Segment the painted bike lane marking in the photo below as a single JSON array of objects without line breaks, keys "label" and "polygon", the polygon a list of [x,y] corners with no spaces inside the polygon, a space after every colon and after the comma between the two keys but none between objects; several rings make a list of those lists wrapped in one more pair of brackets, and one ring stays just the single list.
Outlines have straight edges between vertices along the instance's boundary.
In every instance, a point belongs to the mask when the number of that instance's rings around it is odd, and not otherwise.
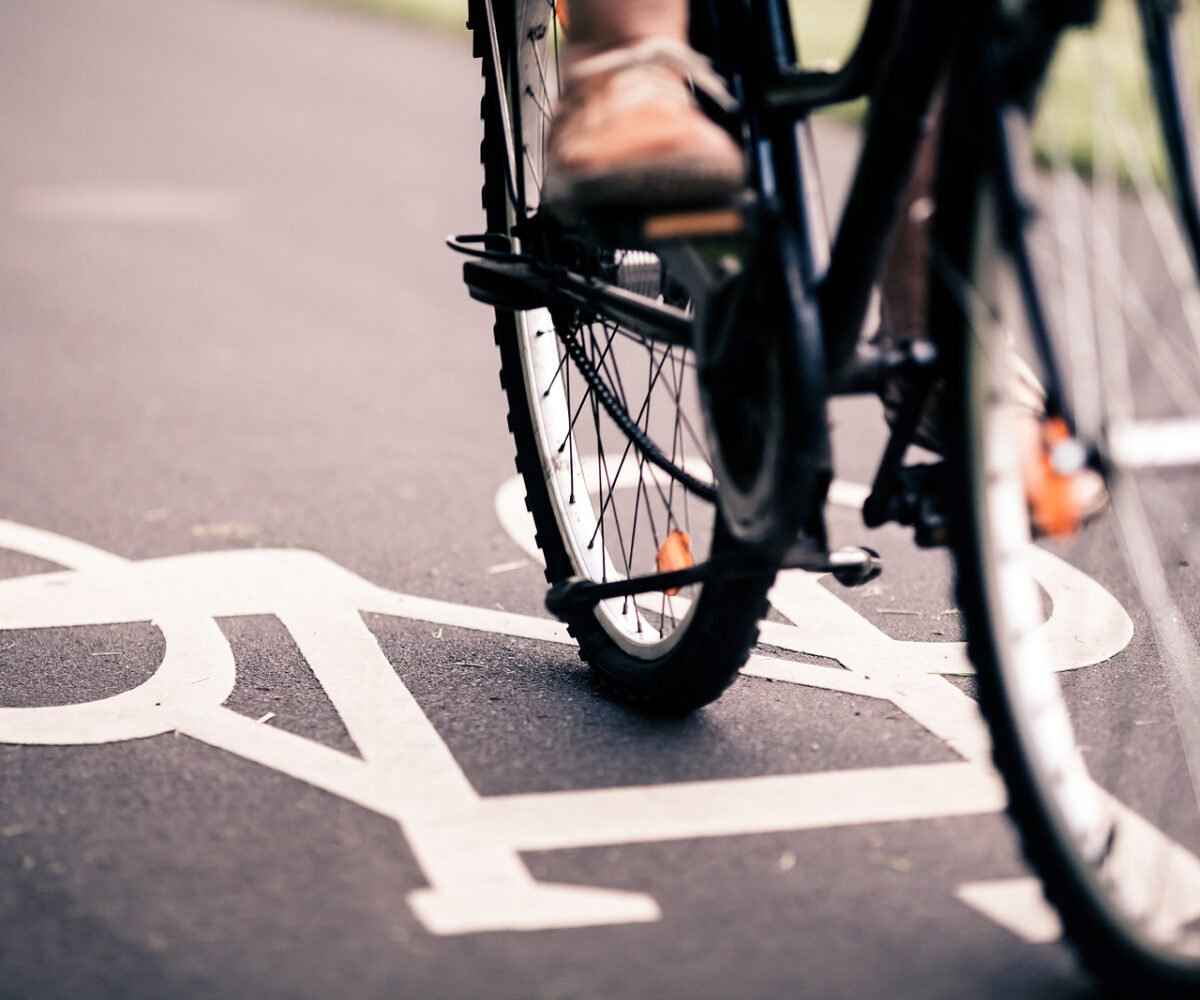
[{"label": "painted bike lane marking", "polygon": [[[257,550],[201,553],[134,563],[35,529],[0,521],[0,547],[83,569],[0,580],[0,628],[11,629],[150,621],[161,629],[168,648],[159,670],[139,687],[94,702],[47,708],[0,708],[0,742],[33,744],[95,744],[181,732],[390,816],[400,825],[431,887],[408,895],[416,915],[432,933],[457,934],[479,930],[534,929],[659,920],[658,904],[645,894],[536,882],[518,857],[519,851],[777,831],[911,819],[920,816],[994,812],[1004,800],[999,785],[979,778],[971,764],[744,779],[547,794],[480,797],[362,622],[364,612],[561,643],[572,642],[559,623],[398,594],[378,587],[314,552]],[[235,685],[234,657],[214,619],[271,612],[287,626],[362,753],[362,760],[246,718],[220,705]],[[797,673],[801,682],[814,682],[843,672],[818,668]],[[794,664],[767,662],[767,669],[787,678]]]},{"label": "painted bike lane marking", "polygon": [[[820,583],[824,575],[794,570],[781,573],[769,596],[770,602],[792,624],[762,621],[759,641],[795,652],[836,660],[844,669],[841,673],[867,683],[859,692],[888,700],[966,759],[980,767],[974,778],[991,777],[990,737],[976,702],[943,676],[973,674],[964,643],[893,640]],[[1041,548],[1030,548],[1031,569],[1051,600],[1051,615],[1033,635],[1057,670],[1075,670],[1103,663],[1122,651],[1133,637],[1133,624],[1123,606],[1095,580]],[[1031,943],[1048,943],[1062,936],[1057,914],[1046,904],[1036,877],[974,881],[959,886],[955,894],[961,901]],[[1107,794],[1103,796],[1120,815],[1133,852],[1147,858],[1153,852],[1171,859],[1172,876],[1181,890],[1176,894],[1190,919],[1200,915],[1200,861]],[[524,506],[524,486],[518,475],[504,482],[495,498],[496,514],[512,538],[530,557],[540,561],[531,518]],[[828,687],[819,681],[830,672],[829,667],[809,667],[805,679],[776,673],[755,656],[742,672],[797,683]],[[859,484],[836,480],[830,491],[830,503],[859,511],[870,490]],[[615,479],[613,489],[637,487],[639,471],[631,466]],[[711,475],[702,462],[691,461],[689,470],[699,475]],[[964,794],[960,784],[946,795]]]},{"label": "painted bike lane marking", "polygon": [[[558,622],[401,595],[375,586],[314,552],[253,550],[197,554],[136,563],[36,529],[0,521],[0,546],[78,569],[0,582],[0,627],[13,629],[153,620],[163,632],[168,650],[156,675],[136,689],[94,703],[50,708],[0,708],[0,741],[47,744],[108,742],[176,731],[268,766],[391,817],[400,825],[430,885],[407,897],[420,921],[433,933],[564,927],[656,920],[660,916],[656,901],[644,894],[536,882],[518,857],[519,851],[800,829],[992,812],[1003,805],[1003,791],[990,771],[976,762],[529,795],[479,797],[378,646],[360,614],[375,613],[559,643],[572,642]],[[221,706],[236,681],[232,653],[214,621],[216,617],[273,613],[289,628],[362,752],[362,760],[283,731],[255,723]],[[747,671],[781,680],[878,697],[891,697],[885,683],[848,671],[755,656]]]},{"label": "painted bike lane marking", "polygon": [[[572,641],[558,623],[397,594],[374,585],[314,552],[251,550],[194,554],[134,563],[35,529],[0,521],[0,546],[79,569],[0,581],[0,628],[13,629],[151,621],[161,629],[168,648],[158,672],[137,688],[91,703],[41,708],[0,708],[0,741],[27,744],[94,744],[178,732],[273,768],[391,817],[400,825],[430,885],[407,898],[419,919],[433,933],[565,927],[657,920],[657,903],[645,894],[538,882],[528,874],[518,851],[779,831],[994,811],[1003,803],[1002,791],[972,764],[783,776],[543,794],[479,797],[362,622],[365,612],[567,644]],[[288,627],[364,756],[359,759],[278,729],[261,725],[221,706],[237,679],[232,654],[215,618],[272,613]],[[787,678],[795,664],[758,658],[765,670]],[[844,672],[816,667],[796,674],[801,683]]]}]

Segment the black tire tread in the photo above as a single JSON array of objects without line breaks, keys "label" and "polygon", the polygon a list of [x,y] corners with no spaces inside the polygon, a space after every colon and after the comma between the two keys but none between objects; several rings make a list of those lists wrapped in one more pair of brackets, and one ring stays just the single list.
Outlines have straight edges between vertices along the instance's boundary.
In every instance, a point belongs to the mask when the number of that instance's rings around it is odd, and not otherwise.
[{"label": "black tire tread", "polygon": [[[1115,997],[1153,996],[1168,1000],[1194,999],[1200,989],[1200,973],[1179,978],[1132,946],[1113,923],[1102,916],[1071,874],[1072,858],[1066,856],[1055,831],[1048,822],[1019,739],[992,644],[983,638],[988,614],[975,566],[958,570],[957,598],[968,628],[968,653],[976,669],[979,707],[992,736],[992,759],[1008,790],[1007,813],[1017,830],[1022,854],[1039,879],[1046,902],[1059,914],[1066,940],[1086,970]],[[1153,995],[1146,992],[1150,982],[1154,985]]]},{"label": "black tire tread", "polygon": [[[1075,872],[1080,861],[1062,839],[1043,806],[1038,786],[1026,757],[1005,686],[984,585],[980,538],[971,513],[981,501],[972,471],[969,409],[969,373],[964,346],[971,338],[952,323],[940,331],[939,346],[949,370],[961,373],[962,379],[950,382],[945,411],[950,414],[947,457],[951,469],[947,481],[961,483],[967,503],[951,520],[952,544],[956,570],[956,595],[966,628],[968,653],[976,671],[978,703],[992,738],[992,759],[1008,791],[1007,812],[1017,831],[1024,858],[1039,878],[1045,898],[1060,916],[1064,937],[1083,967],[1111,996],[1180,999],[1200,996],[1200,969],[1184,973],[1143,951],[1113,919],[1101,910]],[[947,187],[939,190],[937,204],[963,206],[963,185],[972,185],[972,209],[944,214],[960,218],[950,224],[961,228],[962,242],[951,236],[943,240],[943,247],[970,246],[968,257],[975,256],[985,183],[974,152],[968,150],[959,160],[947,127],[941,172]],[[963,275],[976,274],[989,263],[950,259]]]}]

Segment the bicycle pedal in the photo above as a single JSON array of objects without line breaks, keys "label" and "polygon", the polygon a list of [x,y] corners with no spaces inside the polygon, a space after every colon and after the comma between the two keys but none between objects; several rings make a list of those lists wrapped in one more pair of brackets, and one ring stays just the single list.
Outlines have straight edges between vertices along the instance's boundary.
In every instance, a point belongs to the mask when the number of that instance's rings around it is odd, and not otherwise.
[{"label": "bicycle pedal", "polygon": [[883,568],[882,559],[877,551],[864,547],[847,547],[831,553],[832,574],[839,583],[847,587],[861,586],[871,582],[881,575]]},{"label": "bicycle pedal", "polygon": [[642,236],[651,243],[678,240],[690,240],[710,237],[738,235],[746,230],[746,221],[743,213],[736,205],[709,209],[657,214],[645,218],[642,225]]},{"label": "bicycle pedal", "polygon": [[856,546],[842,548],[829,553],[815,553],[805,546],[786,554],[780,569],[801,569],[807,572],[828,573],[844,586],[849,587],[861,586],[874,580],[882,573],[883,565],[879,552],[869,548]]},{"label": "bicycle pedal", "polygon": [[581,611],[590,610],[603,601],[629,597],[652,592],[675,594],[684,586],[704,581],[712,576],[735,577],[750,576],[763,571],[762,565],[746,559],[735,559],[686,565],[644,576],[596,582],[579,576],[573,576],[554,584],[547,593],[545,603],[547,610],[560,619]]},{"label": "bicycle pedal", "polygon": [[589,232],[594,239],[607,246],[654,251],[666,244],[678,242],[717,240],[744,236],[752,225],[756,204],[752,196],[742,195],[736,199],[726,202],[695,207],[644,211],[614,210],[580,217],[574,223]]}]

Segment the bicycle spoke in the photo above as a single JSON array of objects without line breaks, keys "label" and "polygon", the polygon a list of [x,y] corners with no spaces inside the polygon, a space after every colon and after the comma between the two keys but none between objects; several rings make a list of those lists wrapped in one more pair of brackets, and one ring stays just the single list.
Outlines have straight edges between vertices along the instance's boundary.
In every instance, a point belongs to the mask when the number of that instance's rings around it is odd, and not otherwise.
[{"label": "bicycle spoke", "polygon": [[[648,421],[651,396],[654,387],[660,379],[665,362],[665,358],[656,368],[649,388],[634,423],[640,423],[644,416]],[[617,474],[618,478],[630,453],[633,449],[633,443],[631,439],[626,443],[618,468]],[[607,508],[607,504],[601,511],[601,518]]]}]

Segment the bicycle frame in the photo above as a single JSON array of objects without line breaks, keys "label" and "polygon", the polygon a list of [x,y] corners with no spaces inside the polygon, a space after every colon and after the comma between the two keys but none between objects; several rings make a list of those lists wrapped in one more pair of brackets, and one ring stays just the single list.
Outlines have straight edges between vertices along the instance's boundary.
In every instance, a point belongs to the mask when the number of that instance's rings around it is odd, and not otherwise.
[{"label": "bicycle frame", "polygon": [[[735,532],[749,544],[786,545],[800,532],[815,552],[825,551],[824,507],[832,470],[824,407],[830,395],[875,392],[901,369],[929,382],[932,352],[867,349],[860,338],[939,82],[946,72],[965,15],[938,0],[874,0],[855,49],[843,67],[834,72],[808,72],[799,64],[787,0],[692,0],[692,40],[734,84],[742,110],[738,126],[748,138],[749,184],[754,196],[735,246],[746,262],[738,274],[721,273],[691,241],[646,239],[644,233],[613,232],[611,246],[650,246],[689,290],[695,315],[582,275],[558,270],[551,276],[519,260],[478,260],[465,265],[472,296],[488,303],[519,309],[541,306],[580,309],[624,325],[650,340],[693,346],[709,371],[720,371],[715,345],[732,342],[729,314],[738,311],[735,287],[772,282],[766,313],[755,318],[774,329],[788,363],[787,415],[790,452],[798,458],[768,504],[761,489],[722,489],[723,508]],[[872,94],[872,108],[858,165],[826,269],[817,271],[798,127],[814,110]],[[905,518],[892,501],[904,442],[897,439],[884,459],[890,475],[878,477],[877,521]],[[497,94],[504,95],[492,0],[485,0]],[[524,245],[537,245],[542,219],[516,230]],[[899,423],[893,438],[909,438],[917,412]],[[521,137],[509,134],[507,156],[514,157]],[[510,161],[509,186],[519,199],[521,192]]]},{"label": "bicycle frame", "polygon": [[[855,349],[886,254],[888,237],[909,178],[938,82],[945,73],[963,17],[938,0],[874,0],[856,48],[842,69],[832,72],[805,71],[798,63],[787,0],[750,0],[746,3],[694,0],[691,18],[696,42],[738,86],[743,118],[750,134],[751,185],[756,197],[755,212],[772,220],[759,231],[783,236],[793,243],[787,255],[799,262],[804,296],[816,308],[827,358],[828,380],[834,391],[867,391],[874,381],[862,365],[854,366]],[[826,271],[818,275],[812,253],[797,125],[817,109],[874,94],[863,148]],[[572,300],[629,325],[648,338],[678,345],[681,339],[679,312],[643,297],[618,294],[580,276],[561,275],[556,279]],[[514,291],[512,276],[494,275],[496,296]],[[921,60],[903,58],[910,51],[920,51]]]},{"label": "bicycle frame", "polygon": [[[605,239],[611,246],[650,247],[689,291],[695,315],[559,266],[551,275],[526,258],[486,252],[465,266],[467,282],[475,298],[506,308],[580,309],[626,326],[649,340],[693,346],[704,369],[720,372],[719,347],[731,343],[729,313],[738,311],[733,286],[752,287],[755,279],[773,282],[767,313],[755,317],[786,341],[791,394],[789,448],[804,470],[789,469],[790,481],[776,487],[776,507],[791,507],[790,523],[754,524],[756,512],[737,509],[744,500],[725,484],[720,492],[728,522],[747,544],[783,545],[799,531],[812,551],[825,551],[824,506],[832,471],[824,408],[831,395],[877,392],[900,373],[915,384],[896,422],[864,514],[869,526],[893,520],[916,527],[919,544],[941,544],[945,532],[924,519],[922,498],[938,485],[936,477],[901,467],[935,373],[936,357],[924,344],[913,349],[882,351],[865,347],[861,336],[937,94],[976,10],[970,4],[948,4],[941,0],[873,0],[853,54],[834,72],[811,72],[800,65],[787,0],[692,0],[692,40],[735,85],[748,154],[752,202],[745,208],[739,248],[745,263],[736,273],[723,273],[692,237],[656,238],[649,228],[617,229]],[[814,255],[799,126],[813,111],[866,96],[871,98],[862,149],[825,269],[819,269]],[[538,215],[513,230],[524,246],[536,246],[554,226]],[[492,42],[491,70],[504,100],[492,0],[484,0]],[[520,145],[509,133],[508,156]],[[516,205],[524,204],[518,181]]]},{"label": "bicycle frame", "polygon": [[[887,253],[888,239],[909,181],[939,80],[944,76],[963,18],[935,0],[874,0],[857,45],[844,67],[834,72],[810,72],[799,67],[787,0],[761,0],[749,7],[751,26],[761,33],[741,60],[743,74],[762,66],[762,74],[746,81],[760,197],[777,196],[781,212],[808,244],[810,231],[798,162],[796,125],[813,112],[830,105],[872,95],[864,141],[849,194],[835,234],[827,270],[818,276],[810,264],[803,275],[818,307],[831,389],[861,391],[869,378],[848,378],[868,308]],[[921,52],[922,59],[905,58],[910,52]],[[777,192],[771,192],[772,178],[779,178]]]}]

